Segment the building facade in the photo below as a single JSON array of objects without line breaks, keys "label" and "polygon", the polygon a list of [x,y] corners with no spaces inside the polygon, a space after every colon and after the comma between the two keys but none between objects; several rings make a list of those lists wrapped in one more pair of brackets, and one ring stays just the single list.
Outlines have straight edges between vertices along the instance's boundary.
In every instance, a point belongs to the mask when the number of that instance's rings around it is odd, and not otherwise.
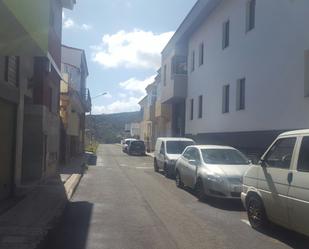
[{"label": "building facade", "polygon": [[[0,115],[1,122],[0,127],[1,140],[0,145],[0,200],[7,198],[23,185],[39,181],[54,175],[57,170],[57,165],[59,153],[59,117],[58,113],[60,81],[61,77],[60,71],[62,20],[62,8],[72,9],[75,4],[75,0],[44,0],[39,2],[32,0],[25,2],[14,0],[0,2],[0,19],[2,23],[10,23],[10,25],[1,25],[0,32]],[[29,19],[29,11],[34,15]]]},{"label": "building facade", "polygon": [[84,50],[70,47],[62,45],[62,63],[61,68],[63,79],[61,82],[60,101],[61,132],[61,161],[64,163],[68,162],[73,158],[81,156],[84,152],[85,140],[85,117],[86,113],[91,111],[91,102],[90,91],[86,87],[86,80],[89,74]]},{"label": "building facade", "polygon": [[203,1],[199,0],[180,26],[175,34],[162,52],[162,58],[161,103],[170,105],[172,109],[170,135],[184,135],[192,137],[199,143],[224,144],[234,146],[250,154],[260,154],[279,133],[288,130],[309,128],[309,34],[307,30],[309,1],[275,1],[237,0],[233,1],[221,0],[213,0]]}]

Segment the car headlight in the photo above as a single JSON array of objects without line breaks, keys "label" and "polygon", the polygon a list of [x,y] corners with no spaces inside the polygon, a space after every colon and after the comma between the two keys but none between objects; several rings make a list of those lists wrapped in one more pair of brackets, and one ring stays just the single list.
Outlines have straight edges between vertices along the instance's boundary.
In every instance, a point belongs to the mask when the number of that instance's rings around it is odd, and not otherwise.
[{"label": "car headlight", "polygon": [[209,181],[220,183],[224,182],[223,181],[222,177],[218,175],[207,175],[207,178],[205,178]]}]

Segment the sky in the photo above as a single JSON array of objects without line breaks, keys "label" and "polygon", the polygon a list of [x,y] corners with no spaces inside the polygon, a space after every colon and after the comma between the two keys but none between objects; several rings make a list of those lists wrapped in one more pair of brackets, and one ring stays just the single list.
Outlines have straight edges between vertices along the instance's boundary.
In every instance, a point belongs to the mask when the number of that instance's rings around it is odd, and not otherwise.
[{"label": "sky", "polygon": [[138,103],[145,95],[145,87],[153,81],[160,64],[161,59],[160,54],[171,37],[194,5],[197,0],[157,0],[153,1],[145,0],[78,0],[73,11],[63,10],[63,44],[83,49],[86,53],[89,72],[87,86],[90,90],[93,98],[106,91],[108,94],[93,99],[92,114],[103,114],[134,111],[140,110]]}]

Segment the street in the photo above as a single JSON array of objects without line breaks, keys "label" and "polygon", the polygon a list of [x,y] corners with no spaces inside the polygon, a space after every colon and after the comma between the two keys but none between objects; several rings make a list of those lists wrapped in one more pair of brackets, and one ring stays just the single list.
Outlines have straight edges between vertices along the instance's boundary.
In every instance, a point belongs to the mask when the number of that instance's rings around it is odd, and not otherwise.
[{"label": "street", "polygon": [[133,157],[122,153],[120,145],[100,145],[98,152],[98,166],[90,167],[82,179],[74,197],[68,205],[59,224],[49,235],[46,242],[46,249],[67,249],[71,248],[78,249],[140,249],[145,248],[161,249],[188,248],[197,249],[202,248],[217,249],[242,249],[267,248],[271,249],[296,248],[308,248],[309,241],[301,235],[274,226],[264,234],[253,230],[248,224],[246,213],[243,208],[240,201],[207,200],[203,203],[199,202],[192,191],[178,189],[174,181],[166,178],[153,170],[153,159],[149,157]]}]

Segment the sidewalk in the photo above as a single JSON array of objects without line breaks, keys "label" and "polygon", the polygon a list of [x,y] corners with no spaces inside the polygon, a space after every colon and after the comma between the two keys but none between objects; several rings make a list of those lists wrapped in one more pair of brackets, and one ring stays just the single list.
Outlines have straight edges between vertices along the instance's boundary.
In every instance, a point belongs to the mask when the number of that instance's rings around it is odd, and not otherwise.
[{"label": "sidewalk", "polygon": [[[62,172],[56,177],[38,185],[32,190],[19,202],[16,205],[0,216],[0,249],[34,249],[38,248],[49,231],[61,215],[67,203],[72,196],[82,176],[83,168],[81,165],[81,161],[77,162],[74,162],[67,167],[63,168]],[[80,164],[74,168],[74,165]]]}]

